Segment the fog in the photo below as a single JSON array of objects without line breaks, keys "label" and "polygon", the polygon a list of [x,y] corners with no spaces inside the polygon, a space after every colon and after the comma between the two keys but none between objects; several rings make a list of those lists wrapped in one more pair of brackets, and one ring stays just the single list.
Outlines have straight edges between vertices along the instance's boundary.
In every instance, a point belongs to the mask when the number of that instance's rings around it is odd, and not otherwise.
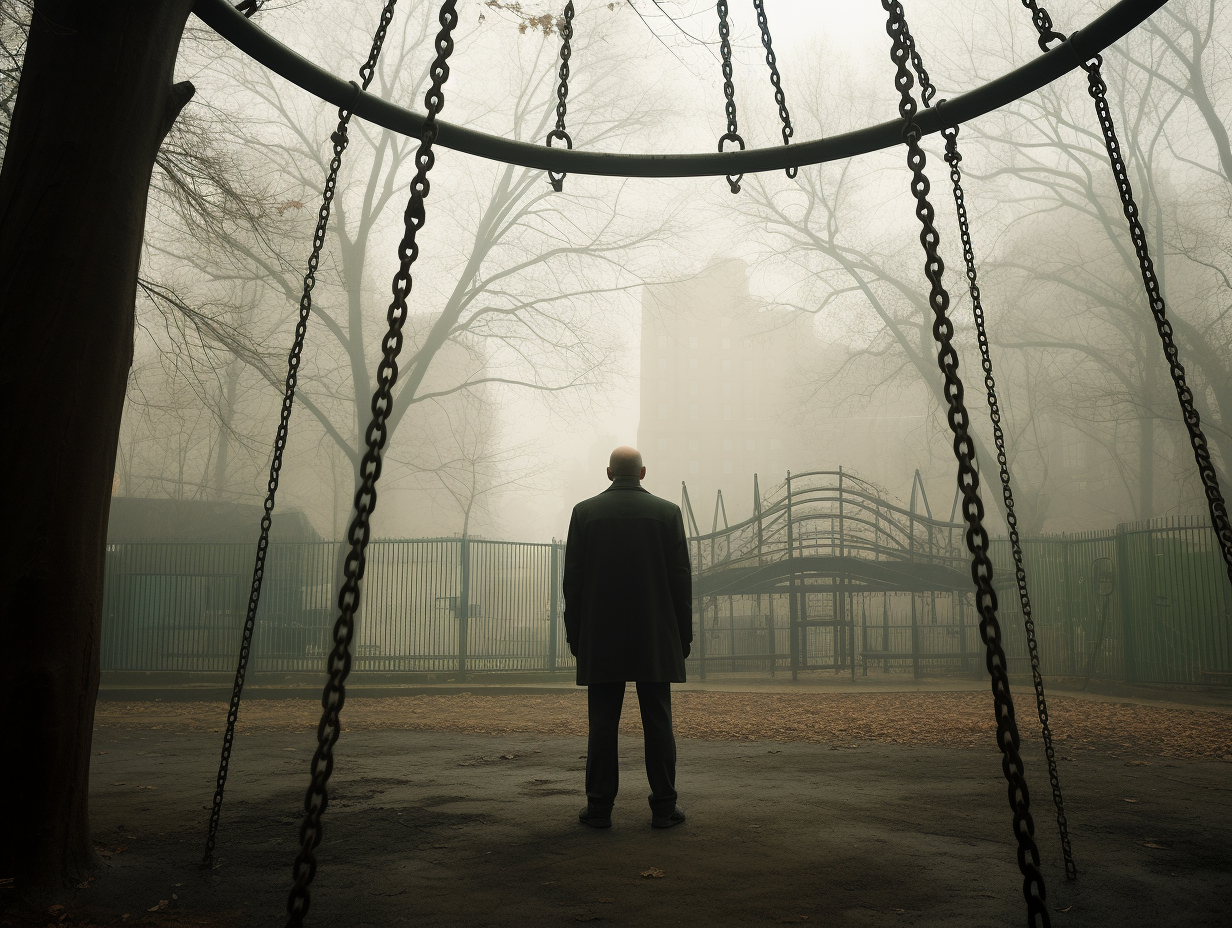
[{"label": "fog", "polygon": [[[606,456],[619,443],[642,448],[650,490],[680,503],[683,483],[702,532],[718,517],[735,522],[752,514],[755,473],[763,496],[792,472],[844,469],[906,506],[918,470],[934,516],[950,514],[955,485],[952,439],[944,417],[919,236],[902,150],[745,179],[736,196],[723,179],[631,180],[570,175],[555,194],[543,174],[438,149],[411,296],[400,384],[373,525],[377,537],[471,536],[531,541],[563,537],[573,503],[604,489]],[[964,183],[1020,520],[1027,533],[1091,531],[1137,520],[1205,512],[1205,502],[1081,71],[961,129]],[[259,67],[193,20],[181,46],[179,72],[199,89],[166,143],[151,194],[133,366],[114,483],[114,496],[259,504],[264,495],[290,345],[338,113]],[[1231,439],[1221,420],[1232,390],[1232,154],[1228,150],[1230,13],[1215,3],[1175,2],[1105,54],[1110,100],[1184,363],[1221,473]],[[276,512],[299,511],[323,538],[345,532],[414,162],[414,143],[354,120],[314,288]],[[704,0],[615,2],[576,2],[566,125],[577,148],[627,152],[711,151],[726,128],[714,6]],[[797,142],[895,118],[897,101],[883,16],[877,4],[765,0]],[[556,123],[557,4],[463,1],[442,120],[536,142]],[[911,30],[941,98],[968,90],[1037,56],[1034,31],[1018,0],[911,4]],[[963,374],[993,530],[1003,530],[992,436],[941,137],[924,140]],[[302,2],[266,5],[259,26],[336,74],[351,79],[371,42],[378,4]],[[436,4],[402,2],[391,27],[371,91],[422,112]],[[751,148],[782,142],[757,24],[746,4],[732,4],[734,86],[740,133]],[[1111,3],[1052,3],[1057,28],[1073,31]],[[440,347],[428,337],[443,313],[454,318]]]}]

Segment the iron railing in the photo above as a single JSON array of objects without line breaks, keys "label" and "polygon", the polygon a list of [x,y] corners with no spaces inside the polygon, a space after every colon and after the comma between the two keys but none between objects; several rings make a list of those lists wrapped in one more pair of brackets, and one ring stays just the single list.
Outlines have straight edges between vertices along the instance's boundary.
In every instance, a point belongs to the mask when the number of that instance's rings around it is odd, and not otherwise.
[{"label": "iron railing", "polygon": [[[1147,683],[1232,684],[1232,601],[1217,542],[1208,524],[1197,518],[1125,524],[1111,531],[1023,539],[1044,673]],[[375,540],[369,548],[365,592],[355,638],[355,672],[416,672],[563,671],[574,667],[561,624],[563,545],[451,539]],[[977,621],[968,591],[899,591],[801,587],[797,591],[739,595],[703,593],[696,601],[692,672],[772,672],[790,670],[789,598],[797,595],[797,669],[865,673],[870,669],[927,673],[982,669]],[[102,663],[104,671],[231,671],[248,597],[250,545],[186,542],[111,544],[106,561]],[[255,671],[315,672],[321,670],[332,624],[341,550],[336,543],[272,544],[253,647]],[[1026,648],[1006,540],[992,545],[1008,653],[1013,670],[1027,672]],[[935,541],[915,554],[948,562],[950,540],[926,520],[908,519],[905,540],[932,529]],[[696,559],[713,570],[709,541],[690,543]],[[852,541],[844,492],[844,549]],[[874,540],[892,537],[890,527],[874,524]],[[834,544],[820,535],[803,542],[813,548]],[[773,549],[763,525],[763,558]],[[868,503],[873,524],[879,517],[875,503]],[[806,516],[815,520],[828,503]]]}]

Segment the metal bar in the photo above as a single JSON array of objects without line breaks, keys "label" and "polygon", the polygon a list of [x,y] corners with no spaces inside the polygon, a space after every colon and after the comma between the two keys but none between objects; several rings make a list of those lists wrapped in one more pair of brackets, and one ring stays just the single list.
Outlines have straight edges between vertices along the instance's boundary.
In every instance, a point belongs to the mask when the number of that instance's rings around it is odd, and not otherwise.
[{"label": "metal bar", "polygon": [[[653,177],[716,176],[773,171],[853,157],[901,144],[902,122],[896,119],[837,136],[764,149],[708,153],[668,154],[628,154],[550,147],[511,140],[437,120],[437,145],[476,156],[538,170],[608,176]],[[977,118],[1041,88],[1079,66],[1136,28],[1167,0],[1121,0],[1063,43],[1024,65],[973,90],[918,113],[913,120],[926,135]],[[196,0],[192,11],[212,29],[255,60],[315,96],[339,107],[348,106],[357,117],[404,135],[419,137],[426,117],[362,91],[356,99],[354,85],[335,76],[287,48],[233,8],[228,0]]]}]

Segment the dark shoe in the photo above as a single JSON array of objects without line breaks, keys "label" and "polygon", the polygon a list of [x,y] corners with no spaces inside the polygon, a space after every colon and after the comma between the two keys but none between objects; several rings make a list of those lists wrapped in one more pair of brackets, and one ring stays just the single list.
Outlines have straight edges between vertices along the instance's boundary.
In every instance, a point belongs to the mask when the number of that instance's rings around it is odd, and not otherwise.
[{"label": "dark shoe", "polygon": [[684,811],[677,805],[670,813],[661,815],[657,814],[653,815],[652,820],[652,827],[659,829],[669,828],[684,822],[686,818]]},{"label": "dark shoe", "polygon": [[579,821],[584,824],[596,828],[607,828],[611,827],[611,823],[610,810],[605,811],[597,810],[587,806],[580,811],[578,817]]}]

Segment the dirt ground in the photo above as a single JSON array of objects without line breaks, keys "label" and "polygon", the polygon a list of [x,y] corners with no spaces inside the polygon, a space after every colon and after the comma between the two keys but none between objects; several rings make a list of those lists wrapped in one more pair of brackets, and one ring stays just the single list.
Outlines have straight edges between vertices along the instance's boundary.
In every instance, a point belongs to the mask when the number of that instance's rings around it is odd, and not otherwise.
[{"label": "dirt ground", "polygon": [[[896,745],[995,748],[991,695],[984,691],[956,693],[813,693],[681,692],[672,697],[677,737],[727,741],[777,741],[819,743],[859,742]],[[1137,705],[1053,695],[1048,702],[1055,743],[1061,753],[1094,750],[1116,755],[1124,751],[1162,757],[1232,759],[1232,714],[1186,708]],[[558,694],[488,696],[481,693],[347,700],[341,716],[345,731],[441,731],[489,734],[529,733],[586,736],[586,691],[566,690]],[[101,729],[144,730],[179,732],[220,731],[226,717],[226,704],[206,702],[99,703],[95,724]],[[251,700],[241,708],[239,732],[290,732],[316,730],[321,710],[317,699]],[[1034,698],[1020,693],[1015,707],[1024,736],[1039,730]],[[639,713],[629,710],[622,719],[622,732],[640,735]],[[629,707],[636,704],[629,686]]]},{"label": "dirt ground", "polygon": [[[621,792],[610,831],[579,826],[585,751],[585,694],[569,691],[531,696],[471,694],[347,700],[308,925],[522,926],[601,921],[621,927],[821,924],[837,926],[1010,925],[1026,921],[987,693],[677,693],[675,702],[679,752],[678,784],[689,821],[665,832],[650,829],[633,693],[627,697]],[[281,925],[320,706],[306,700],[251,700],[242,712],[213,870],[199,870],[225,707],[217,703],[99,703],[92,774],[92,822],[103,866],[56,911],[0,915],[8,924],[72,926]],[[1018,712],[1054,926],[1226,926],[1232,898],[1232,714],[1059,696],[1050,699],[1079,880],[1065,883],[1033,705],[1020,696]]]}]

